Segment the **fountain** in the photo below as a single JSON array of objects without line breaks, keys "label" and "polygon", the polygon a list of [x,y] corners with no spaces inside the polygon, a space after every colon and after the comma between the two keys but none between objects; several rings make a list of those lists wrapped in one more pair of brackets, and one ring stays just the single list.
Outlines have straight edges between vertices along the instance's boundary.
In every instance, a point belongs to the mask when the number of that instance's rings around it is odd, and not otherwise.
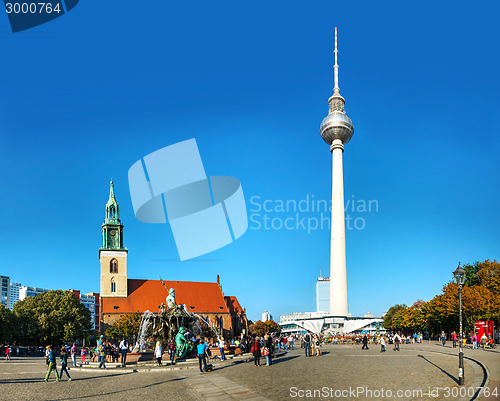
[{"label": "fountain", "polygon": [[129,353],[127,359],[131,361],[141,361],[153,359],[154,344],[159,340],[165,346],[174,340],[176,344],[176,356],[178,360],[187,357],[194,349],[194,345],[190,338],[198,336],[204,337],[203,326],[209,328],[217,339],[219,338],[216,328],[211,325],[209,321],[200,316],[189,311],[186,306],[182,304],[178,305],[175,299],[175,290],[172,288],[168,289],[160,276],[160,281],[167,291],[166,306],[163,302],[159,307],[159,311],[155,314],[147,310],[142,316],[138,334],[138,338],[132,353]]}]

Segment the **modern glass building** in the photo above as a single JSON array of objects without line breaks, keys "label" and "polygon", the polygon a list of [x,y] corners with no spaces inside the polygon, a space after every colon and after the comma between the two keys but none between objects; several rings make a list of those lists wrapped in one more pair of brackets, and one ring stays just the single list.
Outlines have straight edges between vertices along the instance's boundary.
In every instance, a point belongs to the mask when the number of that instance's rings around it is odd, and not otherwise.
[{"label": "modern glass building", "polygon": [[9,306],[9,295],[10,281],[10,277],[8,276],[0,276],[0,304],[1,304],[7,307]]},{"label": "modern glass building", "polygon": [[9,292],[9,304],[8,306],[11,311],[14,305],[19,299],[20,290],[22,286],[20,283],[16,283],[12,282],[10,283]]},{"label": "modern glass building", "polygon": [[327,277],[318,277],[316,285],[316,296],[317,312],[324,312],[328,313],[330,306],[330,279]]}]

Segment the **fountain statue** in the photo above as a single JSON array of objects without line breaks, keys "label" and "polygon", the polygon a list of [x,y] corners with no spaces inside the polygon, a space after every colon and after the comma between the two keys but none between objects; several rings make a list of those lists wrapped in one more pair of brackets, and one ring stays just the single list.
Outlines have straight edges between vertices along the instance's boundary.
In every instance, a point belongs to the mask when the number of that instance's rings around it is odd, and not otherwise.
[{"label": "fountain statue", "polygon": [[219,338],[216,328],[200,316],[189,311],[186,305],[176,303],[174,288],[168,289],[160,276],[160,280],[168,293],[165,303],[161,303],[157,315],[147,310],[143,315],[139,329],[138,339],[133,352],[142,352],[146,351],[151,347],[147,344],[153,344],[158,340],[166,345],[175,340],[176,348],[176,357],[180,359],[186,357],[193,351],[194,347],[193,343],[187,334],[204,336],[203,327],[209,328],[215,337]]}]

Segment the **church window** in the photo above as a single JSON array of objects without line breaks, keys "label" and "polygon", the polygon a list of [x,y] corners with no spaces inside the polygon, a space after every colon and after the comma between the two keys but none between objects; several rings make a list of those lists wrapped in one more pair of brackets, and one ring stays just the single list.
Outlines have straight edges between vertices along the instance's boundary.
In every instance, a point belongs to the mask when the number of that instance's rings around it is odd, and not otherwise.
[{"label": "church window", "polygon": [[110,218],[115,218],[115,210],[114,206],[111,206],[110,209]]},{"label": "church window", "polygon": [[112,259],[110,262],[110,273],[118,273],[118,261],[116,259]]},{"label": "church window", "polygon": [[115,283],[114,278],[112,278],[111,281],[111,293],[115,293],[116,291],[116,281]]}]

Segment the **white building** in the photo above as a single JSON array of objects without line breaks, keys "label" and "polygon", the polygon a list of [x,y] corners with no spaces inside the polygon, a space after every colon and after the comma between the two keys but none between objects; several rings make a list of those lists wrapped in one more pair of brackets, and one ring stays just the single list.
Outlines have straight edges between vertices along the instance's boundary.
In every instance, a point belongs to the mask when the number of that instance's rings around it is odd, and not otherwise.
[{"label": "white building", "polygon": [[273,320],[272,317],[272,316],[266,309],[262,314],[262,322],[264,322],[268,320]]},{"label": "white building", "polygon": [[9,303],[8,307],[12,310],[14,305],[17,301],[19,301],[20,290],[22,286],[20,283],[16,283],[12,282],[10,283],[9,292]]},{"label": "white building", "polygon": [[379,317],[354,317],[332,316],[327,313],[319,312],[312,312],[300,313],[294,312],[294,313],[280,316],[280,325],[282,329],[282,333],[291,334],[310,332],[317,334],[347,334],[355,332],[361,332],[369,334],[381,333],[385,333],[385,329],[382,327],[383,319]]},{"label": "white building", "polygon": [[321,312],[328,313],[330,309],[330,279],[327,277],[318,277],[316,284],[316,311]]},{"label": "white building", "polygon": [[20,290],[19,291],[19,300],[23,300],[27,297],[33,296],[50,291],[49,289],[39,288],[40,287],[21,286]]}]

